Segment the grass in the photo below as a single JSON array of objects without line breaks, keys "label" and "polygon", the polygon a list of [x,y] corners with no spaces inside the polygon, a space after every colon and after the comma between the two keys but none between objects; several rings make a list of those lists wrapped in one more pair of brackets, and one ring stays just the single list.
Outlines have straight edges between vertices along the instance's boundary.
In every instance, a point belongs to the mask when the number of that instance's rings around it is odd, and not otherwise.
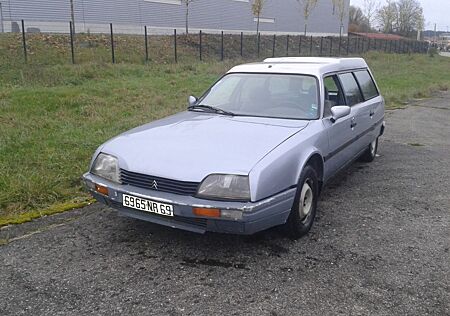
[{"label": "grass", "polygon": [[[44,59],[48,47],[37,42],[32,47],[33,54],[28,65],[24,65],[14,37],[0,38],[0,226],[24,222],[43,215],[47,215],[85,205],[91,201],[81,186],[80,177],[87,169],[92,154],[98,145],[115,135],[136,126],[183,110],[186,106],[186,99],[189,94],[199,95],[218,77],[233,65],[243,61],[235,59],[219,62],[211,60],[201,63],[194,61],[194,49],[181,50],[185,57],[179,64],[172,64],[162,60],[146,64],[141,60],[131,59],[112,66],[101,58],[95,62],[88,62],[88,56],[80,65],[69,65],[65,49],[58,53],[57,40],[53,38],[48,39],[57,48]],[[425,55],[400,55],[377,53],[370,53],[365,56],[373,71],[390,108],[402,106],[410,99],[427,97],[437,90],[447,90],[450,86],[450,58],[436,56],[432,58]],[[103,50],[98,48],[101,56]],[[16,55],[10,54],[16,50]]]}]

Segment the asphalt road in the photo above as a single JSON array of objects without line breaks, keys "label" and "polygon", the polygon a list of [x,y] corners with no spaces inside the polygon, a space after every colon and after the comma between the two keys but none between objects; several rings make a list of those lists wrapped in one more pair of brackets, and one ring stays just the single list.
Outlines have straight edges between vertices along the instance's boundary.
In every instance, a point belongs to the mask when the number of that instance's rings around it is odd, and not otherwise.
[{"label": "asphalt road", "polygon": [[371,164],[356,163],[337,177],[325,190],[320,202],[317,221],[309,235],[297,241],[288,240],[277,228],[251,238],[215,234],[197,235],[118,216],[116,212],[96,204],[83,209],[45,218],[21,225],[0,229],[0,237],[10,242],[0,247],[0,315],[110,315],[122,313],[132,315],[371,315],[450,315],[450,93],[432,99],[418,102],[405,109],[387,113],[387,131],[380,144],[379,157]]}]

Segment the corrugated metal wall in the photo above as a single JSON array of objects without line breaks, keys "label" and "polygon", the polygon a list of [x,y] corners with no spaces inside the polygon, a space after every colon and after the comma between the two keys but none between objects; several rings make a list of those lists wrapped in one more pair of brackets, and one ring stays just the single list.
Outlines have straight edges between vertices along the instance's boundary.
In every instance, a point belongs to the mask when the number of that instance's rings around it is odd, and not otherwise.
[{"label": "corrugated metal wall", "polygon": [[[151,27],[172,28],[184,28],[185,19],[185,6],[152,2],[147,0],[74,0],[76,24],[80,25],[112,23],[126,25],[147,25]],[[217,30],[254,31],[256,27],[251,11],[251,3],[240,0],[195,0],[190,7],[190,25],[191,29]],[[0,0],[3,10],[3,16],[4,20],[18,21],[22,19],[28,21],[68,22],[70,18],[70,0]],[[268,0],[262,16],[265,18],[274,19],[274,23],[261,23],[261,31],[292,33],[302,33],[304,24],[301,8],[296,0]],[[337,13],[333,14],[333,5],[331,0],[319,0],[316,8],[312,13],[309,20],[309,32],[319,34],[339,33],[340,23]],[[347,32],[348,17],[344,22],[344,32]],[[348,6],[350,0],[346,0]]]}]

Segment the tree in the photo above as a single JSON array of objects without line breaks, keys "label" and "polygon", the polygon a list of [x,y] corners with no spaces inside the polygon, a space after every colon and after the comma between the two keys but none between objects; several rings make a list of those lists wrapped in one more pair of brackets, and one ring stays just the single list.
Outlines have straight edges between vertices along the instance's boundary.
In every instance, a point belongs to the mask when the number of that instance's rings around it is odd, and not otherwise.
[{"label": "tree", "polygon": [[378,10],[377,17],[383,32],[388,33],[397,33],[401,35],[409,37],[411,36],[423,28],[424,22],[423,10],[420,4],[417,0],[399,0],[395,2],[391,0],[387,0],[385,5]]},{"label": "tree", "polygon": [[185,4],[185,27],[186,35],[190,34],[189,33],[189,11],[191,3],[195,1],[196,0],[181,0],[181,2]]},{"label": "tree", "polygon": [[393,33],[396,28],[397,16],[397,12],[398,12],[396,3],[390,0],[386,0],[386,4],[379,9],[377,13],[377,19],[383,32],[386,33]]},{"label": "tree", "polygon": [[333,4],[333,9],[334,11],[337,6],[339,16],[340,26],[340,36],[342,36],[342,34],[344,26],[344,19],[346,15],[346,1],[344,0],[332,0]]},{"label": "tree", "polygon": [[371,29],[373,26],[373,24],[375,16],[379,8],[379,4],[378,0],[364,0],[363,8],[363,12],[365,16],[370,27]]},{"label": "tree", "polygon": [[307,33],[307,29],[309,17],[312,11],[313,11],[317,4],[318,0],[297,0],[300,4],[302,6],[302,10],[304,19],[304,34],[306,37]]},{"label": "tree", "polygon": [[419,29],[422,27],[424,19],[423,10],[420,4],[417,0],[399,0],[397,4],[398,16],[398,33],[405,36],[409,37],[414,31]]},{"label": "tree", "polygon": [[262,12],[266,2],[266,0],[254,0],[252,4],[252,12],[255,17],[256,17],[257,21],[257,28],[256,32],[257,36],[259,34],[260,18]]},{"label": "tree", "polygon": [[361,8],[354,6],[351,5],[349,8],[349,31],[354,32],[366,32],[370,31],[370,27],[368,22],[368,18],[366,17],[361,9]]}]

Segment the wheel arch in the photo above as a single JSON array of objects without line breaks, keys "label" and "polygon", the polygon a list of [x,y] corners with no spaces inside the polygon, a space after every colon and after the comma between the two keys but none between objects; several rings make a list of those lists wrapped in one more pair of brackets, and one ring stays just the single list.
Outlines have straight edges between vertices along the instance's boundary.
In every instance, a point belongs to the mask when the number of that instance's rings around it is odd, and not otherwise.
[{"label": "wheel arch", "polygon": [[305,166],[309,165],[313,167],[317,173],[317,175],[319,183],[319,193],[321,190],[323,185],[324,179],[324,161],[322,155],[318,152],[313,152],[304,162],[299,169],[299,171],[298,178],[299,178],[302,171]]}]

